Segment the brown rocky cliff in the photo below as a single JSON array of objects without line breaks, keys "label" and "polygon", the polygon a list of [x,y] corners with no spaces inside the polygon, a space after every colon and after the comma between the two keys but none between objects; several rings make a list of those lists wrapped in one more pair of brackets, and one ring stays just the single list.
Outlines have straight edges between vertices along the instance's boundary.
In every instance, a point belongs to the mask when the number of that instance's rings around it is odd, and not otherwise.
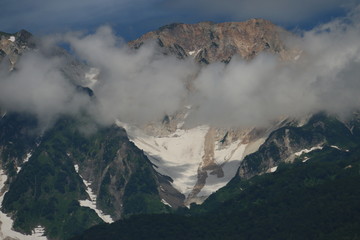
[{"label": "brown rocky cliff", "polygon": [[0,61],[7,56],[10,64],[10,67],[13,68],[18,59],[21,54],[30,48],[34,48],[35,46],[33,42],[32,41],[32,37],[31,33],[30,33],[25,30],[22,30],[18,32],[13,34],[4,33],[0,32]]},{"label": "brown rocky cliff", "polygon": [[130,42],[130,47],[139,48],[145,42],[155,40],[161,48],[164,54],[174,54],[180,58],[184,58],[190,56],[194,57],[198,62],[209,63],[220,61],[229,62],[232,57],[237,54],[243,58],[249,60],[253,58],[262,51],[264,51],[279,55],[283,59],[287,59],[289,54],[282,40],[282,36],[290,35],[290,33],[266,20],[260,19],[252,19],[244,22],[231,22],[221,23],[203,22],[195,24],[173,24],[162,27],[155,31],[149,32],[138,39]]}]

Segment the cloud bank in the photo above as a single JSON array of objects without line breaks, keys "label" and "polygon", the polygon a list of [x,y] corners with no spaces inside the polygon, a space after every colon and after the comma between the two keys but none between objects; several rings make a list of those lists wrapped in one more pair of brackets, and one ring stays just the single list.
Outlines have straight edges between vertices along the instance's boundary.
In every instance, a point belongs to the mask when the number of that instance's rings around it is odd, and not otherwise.
[{"label": "cloud bank", "polygon": [[261,55],[251,62],[245,62],[240,59],[233,61],[227,66],[220,64],[203,69],[196,81],[199,92],[196,97],[200,107],[197,114],[201,121],[211,119],[216,123],[234,124],[238,123],[242,125],[263,124],[280,116],[286,116],[299,117],[319,111],[326,111],[330,113],[345,116],[360,107],[359,91],[360,87],[360,44],[358,40],[360,36],[360,28],[359,7],[346,18],[336,20],[307,32],[303,32],[303,37],[294,39],[286,44],[301,50],[301,53],[296,61],[286,62],[279,61],[275,56]]},{"label": "cloud bank", "polygon": [[[296,60],[285,62],[272,55],[262,54],[250,62],[235,57],[228,65],[217,63],[200,68],[190,59],[180,61],[174,57],[160,55],[154,43],[135,50],[129,49],[122,39],[115,36],[109,27],[101,27],[93,34],[70,33],[48,38],[48,44],[60,41],[68,43],[77,57],[91,66],[100,69],[98,81],[93,87],[97,100],[91,100],[86,94],[78,92],[59,70],[63,63],[61,56],[49,57],[41,54],[41,51],[24,55],[20,60],[17,71],[10,73],[2,72],[0,84],[0,107],[11,110],[32,112],[45,122],[62,114],[75,114],[85,112],[93,117],[100,124],[112,124],[116,118],[129,123],[142,123],[150,121],[161,120],[165,114],[171,114],[186,104],[191,104],[195,109],[189,117],[189,121],[194,124],[210,124],[218,126],[231,126],[244,127],[265,125],[281,116],[301,117],[319,111],[326,111],[333,114],[344,116],[360,108],[360,16],[359,6],[345,18],[338,19],[303,33],[299,37],[288,42],[289,46],[301,49],[301,53]],[[189,92],[185,87],[190,78],[193,83],[195,91]]]}]

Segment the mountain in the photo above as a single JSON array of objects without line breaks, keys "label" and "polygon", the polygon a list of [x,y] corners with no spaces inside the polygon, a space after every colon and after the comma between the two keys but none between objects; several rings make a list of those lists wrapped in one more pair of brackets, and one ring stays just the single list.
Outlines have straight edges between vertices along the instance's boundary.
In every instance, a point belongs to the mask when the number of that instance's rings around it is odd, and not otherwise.
[{"label": "mountain", "polygon": [[[186,101],[173,115],[164,115],[162,121],[137,125],[131,122],[126,123],[115,120],[111,126],[104,126],[97,123],[85,112],[58,116],[51,125],[44,127],[35,115],[1,109],[0,130],[1,181],[0,188],[1,213],[0,237],[12,239],[67,239],[77,235],[74,239],[118,239],[120,235],[127,239],[213,239],[222,237],[246,239],[284,239],[297,238],[324,239],[344,235],[344,239],[357,237],[358,221],[358,185],[348,183],[358,181],[359,114],[355,112],[352,119],[346,121],[324,113],[320,113],[298,119],[282,117],[266,127],[237,128],[202,125],[193,126],[187,123],[190,115],[197,111],[197,106],[188,105]],[[273,54],[283,61],[296,61],[300,52],[287,46],[284,39],[292,37],[290,33],[266,20],[254,19],[241,23],[226,23],[170,24],[128,43],[134,52],[148,42],[154,42],[160,54],[174,55],[181,59],[190,58],[200,69],[217,61],[227,65],[235,56],[250,61],[262,52]],[[103,80],[101,70],[88,65],[60,47],[43,48],[41,43],[24,30],[14,34],[1,33],[0,50],[2,71],[12,74],[17,71],[18,64],[26,53],[39,51],[46,56],[58,56],[65,61],[61,68],[61,73],[74,91],[88,101],[90,105],[97,102],[97,93],[94,84]],[[328,218],[342,219],[314,230],[315,221]],[[190,78],[186,88],[189,92],[196,91]],[[291,235],[297,225],[303,234]],[[319,209],[314,219],[307,218],[315,209]],[[324,200],[328,201],[327,206],[320,205]],[[99,225],[87,231],[82,232],[94,225]],[[292,194],[288,198],[283,190]],[[304,229],[311,229],[311,233],[307,234]],[[300,218],[294,217],[303,212]]]},{"label": "mountain", "polygon": [[34,44],[31,40],[32,36],[33,35],[25,30],[22,30],[18,32],[13,34],[12,34],[1,32],[0,33],[0,61],[2,61],[5,57],[7,60],[7,65],[8,63],[10,69],[14,68],[15,65],[20,55],[27,51],[27,50],[32,49],[34,48]]},{"label": "mountain", "polygon": [[[38,226],[44,227],[48,237],[66,239],[75,233],[102,221],[109,222],[131,214],[140,213],[167,212],[167,206],[160,202],[162,198],[172,203],[172,194],[179,194],[171,186],[167,178],[155,172],[145,155],[129,141],[124,130],[115,126],[99,129],[95,135],[86,136],[78,130],[78,124],[85,123],[66,117],[58,120],[54,127],[47,131],[41,136],[36,136],[31,125],[35,121],[29,116],[23,116],[15,114],[8,114],[1,119],[2,132],[11,137],[3,136],[2,153],[2,175],[7,180],[3,189],[6,193],[3,198],[1,211],[13,217],[15,230],[28,234]],[[23,126],[23,129],[11,128],[12,124]],[[164,188],[168,190],[166,194],[161,193]]]},{"label": "mountain", "polygon": [[207,64],[220,61],[228,63],[235,54],[245,59],[250,60],[263,51],[278,55],[283,59],[287,59],[291,58],[293,54],[291,50],[286,47],[283,40],[292,35],[285,30],[264,19],[252,19],[244,22],[227,22],[223,23],[203,22],[195,24],[184,24],[176,23],[164,26],[155,31],[147,33],[138,39],[129,43],[131,47],[138,48],[147,41],[151,40],[155,40],[164,54],[172,54],[180,58],[193,57],[199,62]]},{"label": "mountain", "polygon": [[[282,118],[266,129],[224,129],[208,126],[200,126],[196,128],[186,128],[186,119],[197,106],[186,106],[174,115],[165,117],[161,123],[153,123],[139,127],[118,123],[126,129],[132,141],[143,150],[155,166],[156,170],[174,178],[174,184],[186,197],[185,204],[191,208],[180,208],[174,214],[145,215],[135,216],[111,224],[95,226],[73,239],[236,239],[358,239],[360,222],[358,217],[360,196],[357,184],[359,176],[359,115],[356,111],[348,121],[323,112],[297,119]],[[174,54],[180,59],[192,56],[196,62],[209,64],[220,61],[227,63],[232,58],[225,55],[212,55],[207,53],[226,52],[223,48],[214,47],[230,44],[226,35],[212,46],[212,32],[208,29],[215,29],[222,24],[201,23],[192,25],[182,24],[172,24],[149,33],[130,43],[131,47],[138,48],[148,41],[156,41],[162,54]],[[299,52],[288,48],[283,45],[283,52],[267,48],[260,49],[279,55],[283,61],[296,60]],[[235,51],[245,59],[250,60],[259,53],[242,55],[240,50]],[[246,46],[263,46],[262,40],[252,38],[253,43]],[[175,174],[176,169],[184,169],[188,175]],[[251,20],[241,24],[249,25],[258,20]],[[287,34],[278,34],[274,31],[272,36],[282,36]],[[188,152],[197,153],[190,155],[183,154]],[[223,176],[236,175],[228,179]],[[260,20],[264,25],[269,22]],[[235,41],[233,34],[230,40]]]},{"label": "mountain", "polygon": [[[320,150],[326,146],[347,152],[349,148],[356,147],[360,139],[358,133],[359,121],[358,114],[354,112],[353,120],[348,122],[343,122],[332,116],[328,116],[324,113],[320,113],[311,117],[307,123],[301,127],[284,127],[274,131],[256,153],[248,156],[240,165],[238,174],[241,178],[248,179],[254,176],[269,172],[276,171],[277,166],[283,162],[290,163],[300,156],[315,150]],[[304,161],[309,160],[304,158]]]},{"label": "mountain", "polygon": [[[171,203],[173,207],[182,206],[183,196],[171,186],[171,179],[156,172],[151,163],[143,153],[130,142],[124,129],[114,126],[95,126],[96,132],[86,135],[86,128],[94,127],[93,121],[84,115],[59,117],[51,127],[44,128],[35,116],[29,113],[13,112],[2,109],[2,116],[0,120],[1,194],[1,206],[0,221],[2,222],[0,234],[1,238],[20,239],[45,238],[41,236],[44,232],[48,239],[65,239],[95,224],[114,221],[132,214],[143,213],[168,212],[169,208],[166,204]],[[89,79],[86,71],[92,69],[78,61],[63,49],[57,48],[45,53],[64,57],[67,61],[61,70],[78,94],[88,97],[91,101],[96,101],[93,91],[88,87]],[[5,53],[3,61],[9,60],[9,72],[15,71],[22,55],[32,51],[38,51],[29,33],[27,39],[21,39],[24,31],[14,34],[2,34],[1,38],[2,48]]]},{"label": "mountain", "polygon": [[[197,106],[188,105],[185,100],[184,106],[171,116],[166,115],[162,122],[153,122],[141,126],[119,123],[119,126],[125,127],[130,139],[138,148],[142,149],[159,172],[172,178],[174,187],[185,195],[185,205],[189,205],[194,202],[201,204],[211,193],[226,185],[236,173],[237,168],[244,157],[256,151],[272,131],[286,125],[296,126],[301,120],[282,118],[270,126],[261,128],[255,126],[251,128],[237,128],[202,125],[195,127],[188,127],[188,118],[197,111]],[[146,42],[155,42],[160,52],[166,55],[174,55],[181,59],[192,57],[195,62],[209,64],[217,62],[229,63],[233,57],[240,57],[249,61],[262,52],[273,54],[284,61],[293,61],[300,52],[295,49],[290,49],[285,45],[286,39],[292,37],[290,33],[266,20],[260,19],[252,19],[244,22],[232,23],[219,23],[203,22],[195,24],[173,24],[162,27],[155,31],[147,33],[136,40],[129,42],[129,46],[136,49],[141,48]],[[195,91],[192,78],[186,85],[190,92]],[[180,174],[177,169],[183,169]]]},{"label": "mountain", "polygon": [[[299,143],[324,140],[322,147],[312,150],[304,149],[290,161],[278,163],[277,168],[252,177],[236,175],[229,184],[212,195],[201,205],[192,205],[190,209],[181,209],[173,214],[145,215],[136,216],[111,224],[95,226],[72,240],[124,239],[256,239],[359,239],[360,230],[359,205],[360,198],[359,183],[359,119],[356,115],[352,121],[355,130],[350,134],[345,124],[325,115],[317,115],[307,124],[301,127],[292,128],[291,132],[299,132],[308,131],[317,124],[324,123],[315,135],[320,134],[320,138],[311,136],[305,140],[301,135],[292,135],[291,139]],[[256,166],[262,166],[257,159],[267,156],[276,157],[278,151],[287,146],[281,142],[271,148],[272,152],[266,151],[268,144],[274,143],[274,139],[289,139],[286,132],[289,127],[274,132],[266,141],[260,151],[252,154],[244,159],[248,166],[252,163]]]}]

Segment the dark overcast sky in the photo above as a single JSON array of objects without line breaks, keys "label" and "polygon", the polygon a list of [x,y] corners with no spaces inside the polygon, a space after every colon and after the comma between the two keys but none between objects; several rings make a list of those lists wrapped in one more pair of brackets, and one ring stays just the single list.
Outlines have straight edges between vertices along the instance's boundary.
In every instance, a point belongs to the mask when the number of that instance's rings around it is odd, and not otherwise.
[{"label": "dark overcast sky", "polygon": [[15,0],[0,0],[1,13],[0,18],[0,31],[15,32],[21,29],[25,29],[37,35],[74,30],[93,30],[102,25],[106,24],[112,26],[118,34],[128,40],[135,39],[145,32],[156,29],[163,25],[175,22],[192,23],[203,21],[223,22],[228,21],[242,21],[251,18],[265,18],[288,29],[298,28],[303,29],[308,29],[320,23],[326,22],[336,17],[341,16],[360,3],[360,0],[230,0],[61,0]]}]

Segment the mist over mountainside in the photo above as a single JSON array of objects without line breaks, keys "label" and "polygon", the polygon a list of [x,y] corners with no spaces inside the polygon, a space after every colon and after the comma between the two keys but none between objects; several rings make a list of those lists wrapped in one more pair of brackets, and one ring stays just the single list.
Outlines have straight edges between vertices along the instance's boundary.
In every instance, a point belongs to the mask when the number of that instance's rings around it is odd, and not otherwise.
[{"label": "mist over mountainside", "polygon": [[[359,86],[356,80],[359,48],[357,41],[359,34],[358,8],[347,17],[334,21],[307,32],[303,32],[301,37],[293,37],[287,40],[278,51],[283,52],[287,49],[296,51],[292,61],[281,61],[278,57],[267,54],[259,54],[261,49],[266,50],[266,34],[272,27],[276,33],[278,29],[265,21],[260,21],[258,28],[253,20],[245,26],[253,24],[254,29],[260,28],[254,32],[256,42],[236,40],[244,44],[243,49],[255,49],[256,58],[249,62],[235,56],[229,64],[214,63],[201,69],[193,64],[192,58],[187,58],[183,61],[179,61],[173,56],[164,56],[157,51],[156,44],[146,44],[136,51],[129,49],[128,45],[113,34],[110,28],[103,27],[93,34],[71,33],[50,37],[42,42],[48,49],[52,43],[61,42],[67,43],[78,58],[99,71],[88,72],[88,76],[96,74],[98,82],[92,88],[97,97],[97,103],[90,106],[70,90],[59,71],[65,57],[49,55],[41,51],[28,53],[19,64],[19,71],[3,78],[15,78],[16,81],[2,81],[1,104],[9,109],[32,111],[41,118],[45,118],[66,112],[77,112],[84,107],[98,123],[112,124],[115,118],[125,122],[138,122],[143,123],[162,119],[165,114],[173,115],[183,104],[197,106],[199,110],[189,116],[194,125],[208,123],[219,125],[246,126],[265,125],[281,116],[290,116],[299,117],[321,110],[325,110],[337,114],[346,115],[360,104],[355,94]],[[23,88],[15,88],[19,85],[40,86],[44,84],[47,74],[52,74],[52,89],[36,87],[31,95],[21,92]],[[211,45],[211,32],[196,32],[195,30],[184,35],[197,40],[196,33],[205,37]],[[195,44],[192,48],[175,43],[187,52],[199,50]],[[218,26],[223,31],[230,31],[232,25]],[[187,89],[189,80],[196,91],[189,93]],[[270,51],[276,51],[276,45],[269,41]],[[204,51],[211,53],[211,46],[204,46]],[[169,28],[162,28],[162,35],[169,32]],[[184,26],[180,24],[175,26],[173,31]],[[220,42],[215,44],[226,44],[224,37]],[[251,45],[258,45],[259,52]],[[279,45],[279,36],[274,41]],[[16,90],[18,94],[8,95]],[[42,106],[45,101],[50,104]]]},{"label": "mist over mountainside", "polygon": [[[53,239],[67,239],[94,225],[104,222],[111,222],[137,214],[167,213],[179,208],[193,206],[211,196],[202,211],[215,199],[215,207],[234,197],[231,186],[226,186],[227,182],[246,181],[256,176],[278,171],[283,163],[311,162],[311,152],[318,150],[326,154],[332,148],[352,157],[349,165],[357,164],[355,153],[358,147],[360,91],[359,71],[360,57],[360,7],[345,16],[301,34],[290,33],[266,20],[254,19],[239,23],[223,23],[173,24],[162,27],[128,43],[115,35],[110,27],[102,26],[95,33],[73,32],[49,36],[38,39],[24,30],[14,34],[0,33],[0,96],[1,216],[1,236],[16,239],[35,237]],[[210,195],[225,186],[217,195]],[[69,52],[60,47],[67,45]]]}]

